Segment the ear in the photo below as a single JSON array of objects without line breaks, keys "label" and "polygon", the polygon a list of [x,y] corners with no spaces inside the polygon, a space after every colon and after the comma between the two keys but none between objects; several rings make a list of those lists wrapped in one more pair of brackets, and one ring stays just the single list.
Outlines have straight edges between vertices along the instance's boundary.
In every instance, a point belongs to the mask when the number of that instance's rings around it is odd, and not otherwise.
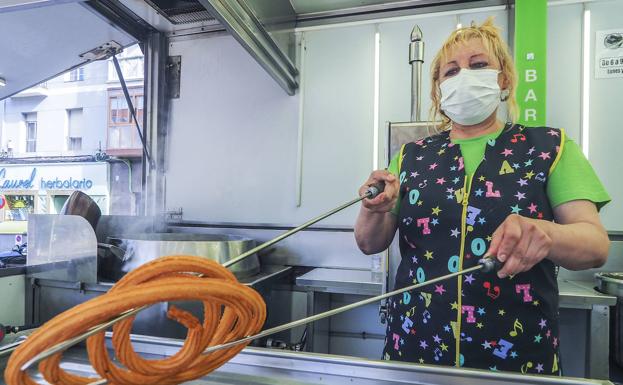
[{"label": "ear", "polygon": [[510,86],[510,82],[506,75],[502,72],[500,74],[499,84],[500,82],[500,89],[504,90],[509,88],[508,87]]}]

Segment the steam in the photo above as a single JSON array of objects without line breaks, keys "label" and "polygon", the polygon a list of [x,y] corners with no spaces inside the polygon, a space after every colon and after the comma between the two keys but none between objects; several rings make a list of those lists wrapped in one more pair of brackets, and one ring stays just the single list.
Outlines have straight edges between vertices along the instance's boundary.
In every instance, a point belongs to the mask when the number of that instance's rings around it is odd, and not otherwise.
[{"label": "steam", "polygon": [[[155,258],[154,255],[157,255],[157,250],[150,251],[143,249],[139,251],[132,239],[141,234],[153,233],[157,230],[158,223],[155,217],[133,216],[118,216],[103,216],[100,221],[101,229],[100,234],[103,241],[108,244],[112,244],[117,247],[125,251],[123,254],[123,259],[118,262],[121,264],[121,272],[126,273]],[[149,242],[154,244],[153,247],[156,247],[155,242]]]},{"label": "steam", "polygon": [[126,250],[124,257],[124,262],[122,266],[122,272],[127,273],[146,263],[162,256],[159,252],[158,247],[158,241],[137,241],[124,239],[122,243],[123,247],[122,248]]}]

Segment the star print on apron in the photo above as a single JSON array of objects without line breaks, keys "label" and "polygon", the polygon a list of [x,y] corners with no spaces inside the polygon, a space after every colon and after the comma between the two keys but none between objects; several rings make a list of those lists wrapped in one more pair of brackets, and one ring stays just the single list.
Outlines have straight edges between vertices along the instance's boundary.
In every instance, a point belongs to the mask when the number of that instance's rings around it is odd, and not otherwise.
[{"label": "star print on apron", "polygon": [[[547,179],[557,160],[564,138],[564,131],[544,127],[527,129],[518,125],[507,125],[500,136],[487,142],[484,158],[471,178],[466,177],[460,145],[451,143],[448,132],[405,145],[401,151],[400,184],[399,240],[402,259],[396,274],[396,288],[400,288],[475,266],[488,248],[494,231],[511,214],[553,221],[553,213],[546,193]],[[559,375],[558,306],[558,291],[554,263],[545,259],[526,272],[501,280],[494,274],[473,273],[389,298],[388,324],[383,355],[384,359],[514,372]]]}]

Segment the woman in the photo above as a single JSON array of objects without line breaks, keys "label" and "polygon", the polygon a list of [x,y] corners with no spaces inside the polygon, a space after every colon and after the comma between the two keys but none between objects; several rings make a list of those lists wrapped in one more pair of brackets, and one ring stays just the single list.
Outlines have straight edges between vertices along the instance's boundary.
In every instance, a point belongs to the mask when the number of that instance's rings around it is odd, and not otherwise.
[{"label": "woman", "polygon": [[385,191],[374,199],[364,201],[356,223],[355,236],[360,249],[368,255],[387,249],[398,227],[402,259],[396,274],[396,289],[474,266],[481,257],[496,256],[504,265],[496,274],[473,273],[423,288],[421,292],[407,292],[390,299],[384,359],[540,374],[559,374],[558,297],[555,266],[576,270],[602,266],[607,258],[609,241],[597,212],[610,198],[576,144],[566,138],[563,130],[543,127],[529,128],[497,120],[497,112],[500,101],[506,101],[512,117],[516,110],[514,95],[516,79],[512,58],[496,27],[488,19],[483,25],[460,29],[452,33],[432,62],[432,116],[442,115],[442,133],[404,146],[391,163],[389,171],[374,171],[361,189],[360,194],[371,184],[385,183]]}]

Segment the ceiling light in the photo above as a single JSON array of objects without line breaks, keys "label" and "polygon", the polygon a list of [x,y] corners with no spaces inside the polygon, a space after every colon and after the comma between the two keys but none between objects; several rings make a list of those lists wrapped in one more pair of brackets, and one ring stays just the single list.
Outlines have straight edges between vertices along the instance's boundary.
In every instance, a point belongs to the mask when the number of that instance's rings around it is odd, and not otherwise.
[{"label": "ceiling light", "polygon": [[0,78],[0,87],[2,87],[6,86],[6,80],[4,78]]}]

